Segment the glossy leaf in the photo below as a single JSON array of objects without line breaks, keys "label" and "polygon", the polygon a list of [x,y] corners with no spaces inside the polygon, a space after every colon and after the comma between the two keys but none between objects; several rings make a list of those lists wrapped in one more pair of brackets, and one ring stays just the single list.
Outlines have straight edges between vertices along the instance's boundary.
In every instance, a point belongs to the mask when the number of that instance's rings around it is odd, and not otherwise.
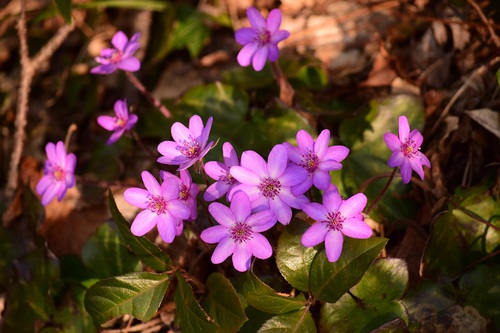
[{"label": "glossy leaf", "polygon": [[406,263],[403,259],[387,258],[377,261],[371,266],[358,284],[351,289],[351,292],[357,299],[348,294],[344,294],[336,303],[327,303],[321,308],[320,331],[325,332],[343,331],[356,332],[370,332],[398,318],[402,319],[408,324],[408,318],[405,307],[398,301],[403,295],[407,287],[408,281],[408,272]]},{"label": "glossy leaf", "polygon": [[154,316],[161,303],[170,281],[171,277],[167,274],[158,274],[146,272],[138,272],[102,280],[91,286],[87,292],[85,298],[85,308],[92,316],[96,324],[102,324],[108,320],[121,315],[128,314],[143,321],[148,321]]},{"label": "glossy leaf", "polygon": [[176,309],[176,320],[179,321],[182,332],[190,333],[205,332],[209,333],[218,331],[218,326],[210,316],[203,310],[198,302],[195,298],[192,289],[182,276],[178,270],[176,274],[178,284],[176,290],[174,298]]},{"label": "glossy leaf", "polygon": [[317,249],[313,247],[304,247],[301,242],[302,234],[309,228],[308,224],[301,220],[293,219],[281,234],[278,243],[276,254],[276,260],[278,268],[283,276],[291,286],[299,290],[305,291],[309,291],[309,273],[311,264],[317,252]]},{"label": "glossy leaf", "polygon": [[313,296],[322,301],[327,302],[334,303],[353,286],[358,283],[375,259],[380,253],[388,240],[384,238],[373,237],[368,239],[353,239],[348,237],[344,237],[344,241],[342,254],[337,262],[331,263],[327,260],[326,254],[324,249],[319,252],[314,259],[311,266],[310,277],[310,290]]},{"label": "glossy leaf", "polygon": [[236,332],[240,329],[244,322],[248,320],[246,316],[239,297],[231,283],[220,273],[214,273],[209,276],[205,287],[208,289],[208,294],[202,303],[203,307],[207,313],[219,326],[218,332]]},{"label": "glossy leaf", "polygon": [[464,273],[461,277],[458,284],[461,294],[466,303],[475,307],[481,314],[483,316],[492,321],[495,332],[496,331],[500,330],[500,265],[481,265],[476,267],[471,271]]},{"label": "glossy leaf", "polygon": [[111,214],[119,229],[121,234],[126,242],[143,263],[158,271],[166,271],[171,268],[172,262],[169,256],[165,253],[161,251],[159,247],[143,237],[138,237],[132,234],[130,230],[130,224],[125,219],[119,211],[111,191],[109,193],[109,203]]},{"label": "glossy leaf", "polygon": [[286,296],[277,292],[260,280],[253,272],[250,271],[246,273],[246,279],[242,289],[242,293],[248,303],[255,308],[266,313],[277,314],[281,314],[297,310],[305,306],[306,301],[303,293],[295,297]]},{"label": "glossy leaf", "polygon": [[464,190],[458,189],[451,200],[459,207],[450,204],[448,211],[436,217],[432,223],[430,236],[423,257],[423,272],[425,277],[432,278],[442,282],[451,282],[459,276],[465,266],[472,264],[480,258],[498,250],[500,242],[500,232],[477,220],[485,221],[497,227],[500,227],[500,208],[498,203],[500,199],[494,191],[490,191],[486,183]]},{"label": "glossy leaf", "polygon": [[70,0],[54,0],[60,12],[66,23],[70,24],[72,19],[71,15],[71,11],[72,1]]},{"label": "glossy leaf", "polygon": [[122,239],[108,224],[103,224],[82,248],[82,259],[84,264],[88,269],[92,270],[95,276],[101,278],[106,278],[114,276],[121,275],[134,271],[138,271],[141,267],[139,260],[129,252],[126,244]]},{"label": "glossy leaf", "polygon": [[266,321],[262,326],[257,332],[260,333],[278,333],[280,332],[285,333],[292,332],[309,333],[313,333],[317,332],[314,321],[308,308],[304,308],[304,309],[288,313],[275,316]]}]

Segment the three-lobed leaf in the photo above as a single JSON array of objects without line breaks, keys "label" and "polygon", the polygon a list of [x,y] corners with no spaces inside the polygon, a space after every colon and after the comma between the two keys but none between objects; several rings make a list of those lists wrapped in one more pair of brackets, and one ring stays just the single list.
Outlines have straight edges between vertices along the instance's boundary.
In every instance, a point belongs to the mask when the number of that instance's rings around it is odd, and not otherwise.
[{"label": "three-lobed leaf", "polygon": [[160,248],[145,238],[143,237],[138,237],[132,234],[130,230],[130,224],[125,219],[119,211],[111,191],[109,191],[109,205],[112,216],[121,234],[126,242],[143,263],[158,271],[166,271],[171,269],[172,261],[168,255],[160,250]]},{"label": "three-lobed leaf", "polygon": [[207,313],[220,327],[217,332],[237,332],[248,319],[246,315],[238,295],[232,284],[221,273],[212,273],[207,280],[206,285],[208,293],[202,304]]},{"label": "three-lobed leaf", "polygon": [[304,247],[301,242],[302,235],[309,228],[308,224],[301,220],[293,219],[289,225],[285,229],[280,236],[276,253],[276,260],[278,268],[283,276],[291,286],[299,290],[305,291],[309,291],[309,273],[311,264],[317,252],[317,249],[313,247]]},{"label": "three-lobed leaf", "polygon": [[276,314],[281,314],[298,310],[302,308],[306,305],[305,295],[301,294],[295,297],[286,296],[277,292],[260,280],[253,272],[250,271],[246,273],[246,279],[242,288],[242,294],[250,305],[259,310],[267,313]]},{"label": "three-lobed leaf", "polygon": [[108,320],[121,315],[128,314],[143,321],[148,321],[154,316],[161,303],[170,281],[170,275],[166,274],[158,274],[146,272],[138,272],[102,280],[96,283],[89,288],[85,296],[85,308],[92,316],[96,324],[102,324]]},{"label": "three-lobed leaf", "polygon": [[342,253],[338,261],[332,263],[327,260],[325,250],[320,251],[315,257],[311,266],[310,277],[310,291],[315,298],[322,301],[333,303],[336,301],[359,281],[382,250],[388,240],[384,238],[373,237],[368,239],[353,239],[345,236]]}]

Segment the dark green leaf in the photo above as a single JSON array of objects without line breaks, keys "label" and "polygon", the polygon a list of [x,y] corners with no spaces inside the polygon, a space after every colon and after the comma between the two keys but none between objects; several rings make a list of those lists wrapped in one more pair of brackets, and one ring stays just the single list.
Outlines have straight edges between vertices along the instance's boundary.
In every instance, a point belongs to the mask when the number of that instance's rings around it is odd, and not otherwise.
[{"label": "dark green leaf", "polygon": [[219,273],[214,273],[209,276],[206,285],[208,290],[208,294],[202,305],[208,314],[219,326],[218,332],[237,332],[243,324],[243,323],[249,319],[246,316],[238,295],[232,284],[224,276]]},{"label": "dark green leaf", "polygon": [[195,298],[192,289],[178,270],[176,273],[178,284],[174,298],[176,309],[176,319],[179,321],[182,332],[189,333],[205,332],[208,333],[218,331],[218,327],[202,308]]},{"label": "dark green leaf", "polygon": [[261,311],[273,314],[282,314],[300,309],[304,307],[306,303],[304,295],[300,294],[299,296],[293,297],[287,296],[283,294],[280,294],[261,281],[253,272],[250,271],[246,273],[246,280],[243,286],[242,293],[248,303],[255,308]]},{"label": "dark green leaf", "polygon": [[358,284],[350,290],[357,299],[348,294],[344,294],[336,303],[328,303],[323,306],[321,310],[320,330],[324,332],[344,331],[355,332],[370,332],[392,321],[397,318],[402,318],[406,323],[408,320],[405,307],[398,301],[403,295],[408,283],[408,273],[406,262],[401,259],[395,259],[386,258],[377,261],[371,266]]},{"label": "dark green leaf", "polygon": [[288,313],[275,316],[266,321],[263,325],[258,331],[258,333],[280,333],[278,332],[286,333],[290,332],[297,333],[313,333],[317,332],[314,321],[308,308],[304,308],[304,309]]},{"label": "dark green leaf", "polygon": [[134,271],[138,271],[141,267],[139,260],[128,251],[126,244],[122,239],[108,224],[103,224],[82,248],[82,259],[85,266],[93,271],[95,276],[101,278],[106,278],[118,275],[122,275]]},{"label": "dark green leaf", "polygon": [[493,322],[494,330],[496,331],[500,330],[500,265],[479,265],[473,270],[463,274],[459,281],[459,288],[463,298],[465,301],[475,307],[482,315]]},{"label": "dark green leaf", "polygon": [[94,0],[96,1],[83,2],[79,2],[74,4],[74,8],[80,8],[87,9],[103,7],[116,8],[128,8],[145,10],[160,11],[164,10],[166,8],[166,4],[164,1],[156,0]]},{"label": "dark green leaf", "polygon": [[165,271],[170,269],[172,264],[170,257],[154,244],[143,237],[137,237],[130,232],[130,225],[125,219],[119,211],[111,191],[109,193],[109,204],[111,213],[123,237],[126,242],[143,263],[158,271]]},{"label": "dark green leaf", "polygon": [[373,237],[368,239],[353,239],[348,237],[344,237],[343,251],[338,261],[333,263],[329,262],[326,256],[325,250],[318,252],[311,266],[310,279],[310,292],[318,299],[327,302],[334,303],[360,280],[388,241],[384,238]]},{"label": "dark green leaf", "polygon": [[210,30],[205,26],[203,19],[204,19],[203,14],[198,11],[192,5],[183,4],[177,8],[176,12],[178,20],[174,26],[171,37],[169,41],[169,46],[171,50],[180,49],[186,47],[193,58],[197,57],[206,40],[207,40],[210,34]]},{"label": "dark green leaf", "polygon": [[66,23],[70,24],[72,19],[71,15],[71,11],[72,1],[70,0],[54,0],[58,8]]},{"label": "dark green leaf", "polygon": [[148,321],[154,316],[161,303],[170,281],[170,276],[167,274],[157,274],[145,272],[138,272],[102,280],[91,286],[85,296],[85,308],[90,313],[93,318],[95,323],[101,324],[108,320],[121,315],[128,314],[143,321]]},{"label": "dark green leaf", "polygon": [[302,234],[309,228],[308,224],[301,220],[293,219],[281,234],[278,243],[276,254],[276,260],[278,268],[283,276],[288,282],[292,286],[298,290],[307,291],[309,290],[309,272],[311,264],[317,251],[314,247],[304,247],[301,242]]}]

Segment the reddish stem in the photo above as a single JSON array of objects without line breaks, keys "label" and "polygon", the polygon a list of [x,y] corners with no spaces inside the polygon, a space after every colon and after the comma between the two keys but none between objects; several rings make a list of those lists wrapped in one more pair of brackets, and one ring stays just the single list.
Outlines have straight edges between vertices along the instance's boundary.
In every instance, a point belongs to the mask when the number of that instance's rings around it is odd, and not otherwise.
[{"label": "reddish stem", "polygon": [[132,83],[151,103],[161,111],[166,118],[171,118],[171,114],[167,108],[156,98],[152,95],[138,79],[132,72],[125,71],[126,74]]}]

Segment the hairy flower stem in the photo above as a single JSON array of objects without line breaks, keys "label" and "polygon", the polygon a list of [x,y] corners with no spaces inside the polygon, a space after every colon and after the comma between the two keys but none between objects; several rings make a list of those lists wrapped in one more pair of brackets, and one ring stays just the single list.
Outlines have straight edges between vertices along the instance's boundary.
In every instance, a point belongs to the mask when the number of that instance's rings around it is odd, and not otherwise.
[{"label": "hairy flower stem", "polygon": [[396,173],[398,168],[397,167],[393,169],[393,171],[389,177],[389,178],[387,182],[384,187],[375,199],[368,208],[365,213],[368,214],[376,206],[383,196],[387,190],[393,179]]},{"label": "hairy flower stem", "polygon": [[279,96],[280,100],[288,106],[291,107],[293,104],[295,93],[295,91],[282,71],[277,61],[270,63],[273,75],[277,82],[280,89],[280,94]]},{"label": "hairy flower stem", "polygon": [[130,131],[131,134],[133,138],[141,148],[145,151],[155,160],[158,158],[157,154],[156,154],[147,146],[143,143],[136,131]]},{"label": "hairy flower stem", "polygon": [[163,115],[167,118],[171,118],[171,114],[169,110],[156,98],[152,95],[138,79],[132,72],[126,71],[125,72],[131,82],[149,101],[151,103],[161,111]]}]

